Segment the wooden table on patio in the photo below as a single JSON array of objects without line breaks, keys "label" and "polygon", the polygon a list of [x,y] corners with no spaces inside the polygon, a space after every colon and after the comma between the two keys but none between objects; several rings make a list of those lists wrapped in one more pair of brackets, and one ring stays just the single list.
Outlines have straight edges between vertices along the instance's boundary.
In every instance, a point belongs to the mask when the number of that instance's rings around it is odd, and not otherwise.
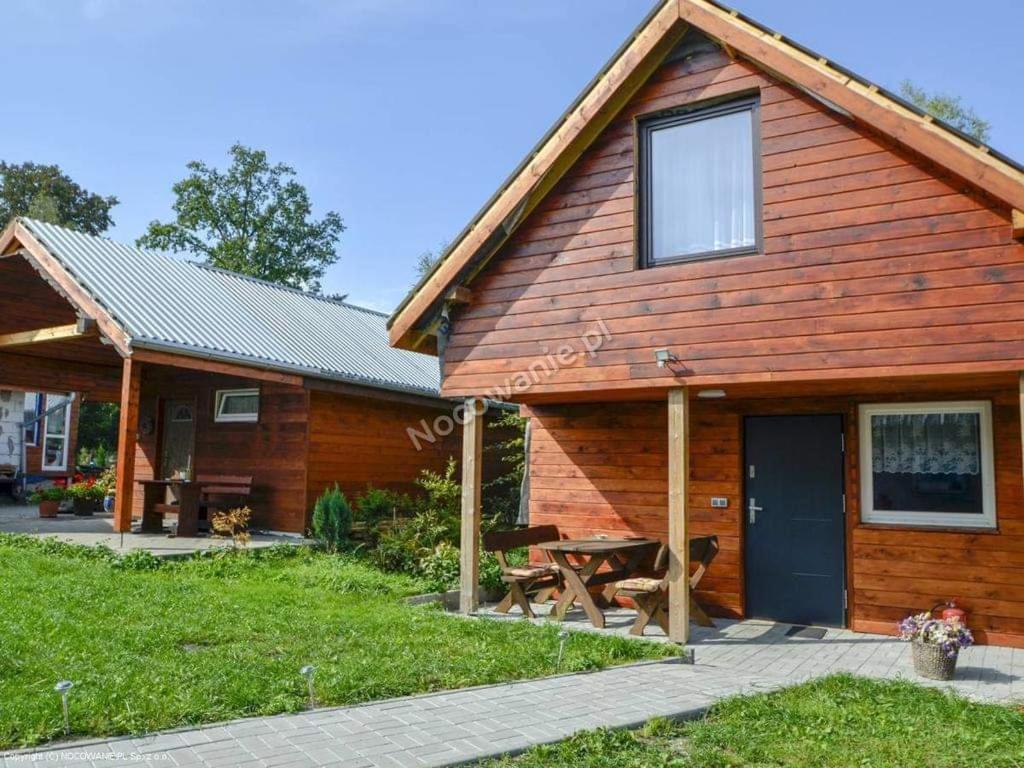
[{"label": "wooden table on patio", "polygon": [[[602,628],[606,625],[604,614],[588,588],[599,585],[609,585],[635,574],[645,559],[653,556],[660,544],[657,540],[649,539],[570,539],[546,542],[536,546],[549,553],[561,571],[565,587],[551,615],[561,621],[573,603],[578,601],[595,627]],[[611,597],[611,590],[607,588],[600,598],[603,602]],[[571,556],[582,562],[577,566],[568,560]],[[610,566],[608,570],[598,570],[606,563]]]},{"label": "wooden table on patio", "polygon": [[[178,514],[177,535],[183,537],[193,537],[198,535],[199,507],[202,490],[204,483],[189,480],[170,479],[166,480],[146,480],[138,481],[144,490],[143,512],[141,530],[147,533],[159,533],[163,531],[163,519],[166,514]],[[169,487],[179,503],[175,505],[165,503],[167,488]]]}]

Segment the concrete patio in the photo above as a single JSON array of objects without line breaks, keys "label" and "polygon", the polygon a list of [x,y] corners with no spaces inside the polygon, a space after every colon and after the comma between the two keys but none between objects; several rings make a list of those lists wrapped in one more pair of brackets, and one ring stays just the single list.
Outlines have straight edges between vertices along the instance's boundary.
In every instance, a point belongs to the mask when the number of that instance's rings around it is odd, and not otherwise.
[{"label": "concrete patio", "polygon": [[[207,536],[184,538],[172,536],[168,533],[118,533],[113,530],[113,516],[106,513],[87,517],[77,517],[71,514],[61,514],[56,518],[40,518],[35,505],[0,504],[0,533],[14,533],[53,538],[70,543],[88,546],[102,545],[120,553],[136,550],[145,550],[159,557],[182,556],[205,550],[231,547],[231,541]],[[254,534],[248,548],[263,548],[278,544],[302,544],[305,540],[294,535],[271,534]]]},{"label": "concrete patio", "polygon": [[[910,645],[895,637],[855,632],[846,629],[814,628],[803,636],[789,636],[794,625],[755,620],[741,621],[716,619],[714,629],[692,625],[690,646],[696,665],[728,669],[739,675],[751,675],[793,684],[830,674],[843,672],[880,679],[903,678],[925,685],[949,689],[975,700],[1002,702],[1024,701],[1024,649],[989,646],[975,646],[964,650],[959,659],[955,680],[949,683],[923,679],[914,674]],[[636,614],[632,609],[614,608],[606,610],[606,629],[594,629],[581,609],[572,609],[563,624],[571,631],[606,632],[627,636]],[[522,621],[518,607],[506,615],[496,613],[492,604],[481,609],[480,616]],[[646,630],[645,639],[652,642],[669,642],[660,628],[653,623]],[[549,621],[546,615],[554,604],[534,605],[538,624]]]}]

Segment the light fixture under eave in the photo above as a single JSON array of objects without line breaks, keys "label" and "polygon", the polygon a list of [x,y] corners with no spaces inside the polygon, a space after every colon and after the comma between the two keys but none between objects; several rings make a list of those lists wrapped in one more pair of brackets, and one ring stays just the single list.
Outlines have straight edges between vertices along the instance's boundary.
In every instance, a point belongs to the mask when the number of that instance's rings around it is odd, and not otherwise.
[{"label": "light fixture under eave", "polygon": [[708,390],[701,390],[697,393],[697,397],[701,399],[720,399],[726,397],[726,392],[721,389],[710,389]]}]

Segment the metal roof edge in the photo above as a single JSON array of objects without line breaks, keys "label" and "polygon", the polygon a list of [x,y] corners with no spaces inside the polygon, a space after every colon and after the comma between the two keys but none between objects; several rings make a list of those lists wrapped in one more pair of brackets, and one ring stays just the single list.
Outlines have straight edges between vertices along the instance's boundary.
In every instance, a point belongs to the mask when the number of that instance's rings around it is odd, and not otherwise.
[{"label": "metal roof edge", "polygon": [[371,388],[380,389],[432,398],[445,402],[452,402],[452,399],[441,396],[438,390],[403,385],[371,378],[340,374],[316,368],[265,360],[244,355],[174,342],[136,337],[131,340],[130,345],[133,350],[138,349],[167,352],[182,356],[231,363],[250,368],[293,374],[328,381],[336,381]]}]

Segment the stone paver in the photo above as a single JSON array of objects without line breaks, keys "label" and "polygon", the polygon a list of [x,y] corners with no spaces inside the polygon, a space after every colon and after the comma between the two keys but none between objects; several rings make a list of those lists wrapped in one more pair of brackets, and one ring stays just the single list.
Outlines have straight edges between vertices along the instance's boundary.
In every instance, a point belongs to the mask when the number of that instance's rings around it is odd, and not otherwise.
[{"label": "stone paver", "polygon": [[[974,646],[963,651],[958,662],[956,679],[949,683],[925,680],[916,676],[913,669],[910,645],[894,637],[853,632],[845,629],[826,628],[821,639],[790,637],[786,634],[792,625],[758,620],[732,621],[715,619],[715,628],[692,627],[690,644],[698,666],[710,666],[781,680],[788,684],[795,684],[830,674],[844,672],[880,679],[905,678],[923,685],[945,688],[975,700],[1002,702],[1024,701],[1024,650],[989,646]],[[609,632],[626,636],[636,614],[629,609],[606,610],[606,629],[595,631],[581,610],[571,611],[566,618],[565,627],[576,631]],[[655,642],[669,642],[655,624],[647,629],[646,639]],[[493,618],[522,621],[516,610],[504,617],[485,608],[484,614]],[[551,606],[535,606],[538,616],[535,623],[548,621],[543,615]]]},{"label": "stone paver", "polygon": [[[252,766],[256,767],[343,766],[347,768],[414,768],[456,765],[563,739],[579,731],[601,727],[631,727],[658,716],[681,718],[697,716],[715,701],[730,695],[770,690],[841,671],[882,678],[905,677],[925,684],[945,686],[971,698],[998,701],[1024,700],[1024,650],[976,646],[962,653],[955,682],[943,684],[920,680],[913,675],[909,646],[892,638],[830,629],[820,639],[788,637],[789,625],[752,621],[718,622],[714,629],[695,629],[692,645],[697,665],[686,664],[677,659],[615,668],[603,671],[459,690],[297,714],[256,718],[158,734],[79,743],[35,751],[0,755],[0,768],[33,764],[99,766],[151,764],[181,767]],[[625,633],[633,617],[630,611],[608,611],[608,631]],[[585,631],[594,631],[572,612],[565,626]],[[665,642],[656,629],[650,640]]]},{"label": "stone paver", "polygon": [[[0,532],[53,538],[70,543],[88,546],[102,545],[122,554],[134,550],[146,550],[158,557],[179,557],[201,551],[220,548],[230,548],[231,542],[206,536],[182,538],[170,536],[166,533],[114,533],[112,515],[102,514],[86,517],[76,517],[70,514],[60,514],[57,518],[39,519],[37,506],[0,503]],[[270,547],[276,544],[301,544],[305,540],[294,535],[257,533],[252,536],[250,548]]]},{"label": "stone paver", "polygon": [[677,659],[573,675],[404,698],[353,707],[316,710],[306,713],[235,721],[197,729],[106,741],[81,742],[34,752],[6,753],[0,760],[3,768],[35,764],[97,766],[140,764],[213,768],[221,766],[336,766],[376,768],[416,768],[459,764],[564,739],[577,731],[599,727],[631,727],[658,716],[695,717],[722,696],[773,689],[780,681],[746,673],[725,673],[719,668],[691,666]]}]

